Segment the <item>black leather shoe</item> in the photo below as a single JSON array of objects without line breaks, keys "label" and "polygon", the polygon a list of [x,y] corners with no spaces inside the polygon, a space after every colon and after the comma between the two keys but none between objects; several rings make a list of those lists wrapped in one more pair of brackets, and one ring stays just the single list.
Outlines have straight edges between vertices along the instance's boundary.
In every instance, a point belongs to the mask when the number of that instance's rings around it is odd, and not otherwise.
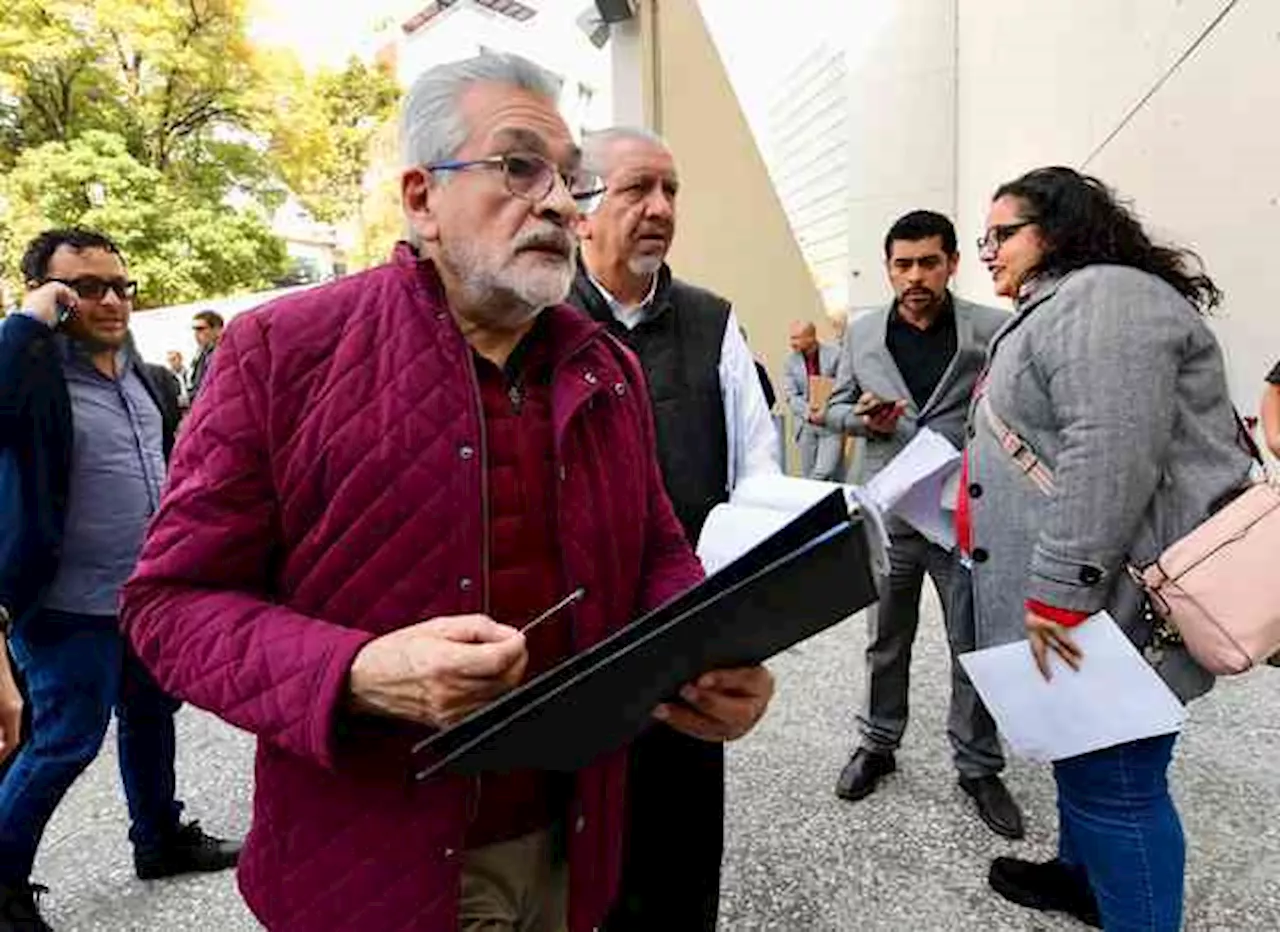
[{"label": "black leather shoe", "polygon": [[152,880],[190,873],[216,872],[233,867],[237,864],[241,846],[240,842],[224,840],[207,834],[201,830],[198,820],[180,826],[174,834],[159,845],[134,848],[135,875],[142,880]]},{"label": "black leather shoe", "polygon": [[999,857],[992,862],[989,873],[989,884],[994,891],[1004,898],[1019,905],[1042,911],[1063,912],[1094,928],[1102,928],[1100,914],[1096,900],[1083,872],[1068,866],[1057,860],[1039,863],[1004,857]]},{"label": "black leather shoe", "polygon": [[840,774],[836,789],[837,796],[848,801],[858,801],[871,794],[876,788],[882,778],[896,770],[896,762],[893,752],[875,752],[860,747],[851,757]]},{"label": "black leather shoe", "polygon": [[0,883],[0,932],[53,932],[52,927],[43,921],[39,913],[37,903],[40,896],[49,891],[41,885],[28,883],[14,884]]},{"label": "black leather shoe", "polygon": [[992,831],[1008,839],[1017,840],[1024,838],[1025,831],[1021,812],[1000,778],[995,774],[977,778],[959,777],[959,786],[975,801],[979,816]]}]

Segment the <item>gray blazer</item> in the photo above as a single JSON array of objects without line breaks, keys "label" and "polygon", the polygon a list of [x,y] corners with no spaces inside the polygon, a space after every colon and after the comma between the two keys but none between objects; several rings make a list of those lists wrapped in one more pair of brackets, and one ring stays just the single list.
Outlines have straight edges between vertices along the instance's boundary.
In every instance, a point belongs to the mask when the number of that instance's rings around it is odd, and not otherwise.
[{"label": "gray blazer", "polygon": [[[855,318],[847,327],[835,387],[826,415],[826,424],[831,429],[867,438],[860,476],[850,477],[852,481],[866,481],[895,456],[923,425],[947,437],[958,448],[963,445],[966,411],[977,379],[985,364],[987,345],[1011,315],[1001,310],[953,298],[957,331],[957,351],[930,399],[918,408],[886,343],[888,323],[894,307]],[[884,399],[905,400],[908,406],[891,438],[868,436],[860,416],[853,414],[853,408],[863,391],[870,391]]]},{"label": "gray blazer", "polygon": [[[788,356],[784,365],[784,376],[783,389],[786,402],[793,416],[793,432],[797,437],[808,421],[808,373],[802,353],[794,352]],[[819,374],[836,378],[841,349],[833,344],[819,343],[818,350]]]},{"label": "gray blazer", "polygon": [[[1157,277],[1126,267],[1098,265],[1036,284],[1019,302],[1018,314],[993,343],[986,395],[996,414],[1027,442],[1055,476],[1052,496],[1039,491],[999,444],[994,431],[975,405],[969,430],[969,471],[977,645],[983,648],[1024,638],[1025,600],[1091,613],[1106,607],[1136,645],[1146,646],[1152,632],[1142,615],[1140,592],[1123,571],[1127,561],[1145,564],[1203,520],[1220,497],[1247,482],[1252,462],[1239,443],[1220,347],[1205,322],[1175,290]],[[1150,657],[1173,690],[1185,701],[1210,689],[1213,680],[1182,649],[1169,649]]]}]

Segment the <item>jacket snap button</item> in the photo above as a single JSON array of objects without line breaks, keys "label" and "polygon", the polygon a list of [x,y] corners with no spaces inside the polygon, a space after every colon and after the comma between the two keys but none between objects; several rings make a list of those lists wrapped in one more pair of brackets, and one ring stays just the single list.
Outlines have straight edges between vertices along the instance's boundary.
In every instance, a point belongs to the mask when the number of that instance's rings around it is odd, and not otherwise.
[{"label": "jacket snap button", "polygon": [[473,585],[473,580],[469,577],[461,577],[459,580],[459,588],[463,591],[469,591]]},{"label": "jacket snap button", "polygon": [[469,460],[474,457],[475,451],[471,445],[464,444],[459,449],[459,456],[464,460]]},{"label": "jacket snap button", "polygon": [[597,384],[598,380],[597,376],[592,371],[585,371],[583,377],[588,384],[593,385]]},{"label": "jacket snap button", "polygon": [[973,550],[972,554],[972,558],[975,563],[986,563],[990,556],[989,551],[984,548],[978,547]]},{"label": "jacket snap button", "polygon": [[975,482],[970,484],[968,487],[968,493],[969,497],[974,499],[981,498],[984,490],[981,484]]},{"label": "jacket snap button", "polygon": [[626,387],[624,383],[619,382],[614,384],[613,389],[615,393],[619,396],[625,395]]},{"label": "jacket snap button", "polygon": [[1095,585],[1102,579],[1102,573],[1098,568],[1091,566],[1085,566],[1080,569],[1079,574],[1080,581],[1086,585]]}]

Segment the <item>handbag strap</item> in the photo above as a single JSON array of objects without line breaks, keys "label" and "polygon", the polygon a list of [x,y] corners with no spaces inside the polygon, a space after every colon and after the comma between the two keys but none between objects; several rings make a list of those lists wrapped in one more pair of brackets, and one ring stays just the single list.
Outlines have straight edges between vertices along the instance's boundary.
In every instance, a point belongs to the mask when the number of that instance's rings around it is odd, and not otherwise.
[{"label": "handbag strap", "polygon": [[1053,472],[1045,465],[1028,442],[1008,425],[995,411],[990,402],[988,394],[983,393],[978,400],[977,408],[992,430],[1001,446],[1011,458],[1044,495],[1052,495],[1054,489]]}]

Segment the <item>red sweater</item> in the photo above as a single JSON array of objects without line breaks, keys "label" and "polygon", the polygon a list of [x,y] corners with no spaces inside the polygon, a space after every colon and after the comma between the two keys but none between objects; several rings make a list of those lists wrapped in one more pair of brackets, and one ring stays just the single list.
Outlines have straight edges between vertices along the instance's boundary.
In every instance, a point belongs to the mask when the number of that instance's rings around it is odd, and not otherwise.
[{"label": "red sweater", "polygon": [[[550,383],[551,369],[544,327],[535,326],[508,360],[505,371],[477,355],[476,366],[485,423],[490,524],[490,616],[501,622],[520,628],[563,597],[566,587],[555,539],[555,462]],[[467,830],[467,846],[472,847],[508,840],[545,827],[562,814],[571,786],[545,773],[524,771],[484,776],[480,784],[477,819]],[[572,653],[572,609],[567,609],[530,631],[527,643],[530,659],[526,679],[536,676]]]}]

